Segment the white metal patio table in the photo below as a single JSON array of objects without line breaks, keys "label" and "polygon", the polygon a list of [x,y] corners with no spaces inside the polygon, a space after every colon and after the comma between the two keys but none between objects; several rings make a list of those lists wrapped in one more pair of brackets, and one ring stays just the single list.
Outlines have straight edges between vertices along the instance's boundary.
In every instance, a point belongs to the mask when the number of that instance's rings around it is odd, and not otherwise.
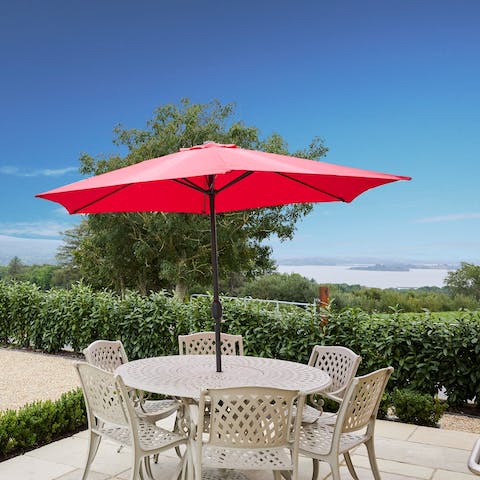
[{"label": "white metal patio table", "polygon": [[[331,379],[327,373],[319,369],[304,364],[268,358],[245,356],[223,356],[222,361],[223,372],[216,372],[215,355],[174,355],[148,358],[129,362],[118,367],[114,372],[121,376],[127,386],[141,390],[180,398],[185,407],[185,418],[190,422],[190,406],[198,399],[202,390],[209,388],[220,388],[250,386],[280,388],[300,391],[304,394],[308,394],[321,391],[330,385]],[[193,478],[193,459],[191,454],[194,450],[194,435],[190,435],[186,456],[186,465],[189,478]]]}]

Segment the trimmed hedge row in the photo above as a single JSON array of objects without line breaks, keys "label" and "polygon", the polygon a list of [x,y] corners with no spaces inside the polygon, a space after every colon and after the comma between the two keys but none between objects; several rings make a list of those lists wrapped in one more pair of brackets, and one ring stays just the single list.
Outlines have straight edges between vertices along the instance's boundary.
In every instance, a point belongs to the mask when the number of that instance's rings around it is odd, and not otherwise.
[{"label": "trimmed hedge row", "polygon": [[[388,387],[408,388],[425,394],[434,395],[441,386],[445,387],[451,406],[475,398],[480,399],[480,343],[480,312],[460,311],[443,316],[439,314],[369,314],[356,309],[348,309],[339,313],[321,312],[329,319],[324,326],[319,314],[294,307],[275,311],[258,302],[248,302],[224,299],[223,303],[224,319],[223,331],[243,335],[246,354],[273,357],[307,363],[312,347],[316,344],[344,345],[361,354],[363,359],[358,373],[364,373],[389,365],[396,368]],[[98,338],[121,339],[131,359],[177,353],[177,335],[191,332],[213,329],[209,298],[199,297],[184,305],[164,293],[153,293],[146,297],[130,292],[123,298],[109,292],[95,292],[81,283],[68,290],[58,289],[42,292],[33,284],[0,282],[0,339],[7,343],[55,352],[69,344],[77,352]]]},{"label": "trimmed hedge row", "polygon": [[0,461],[7,457],[48,443],[64,435],[86,428],[87,422],[85,406],[82,391],[78,389],[64,394],[57,401],[41,401],[26,405],[18,410],[7,410],[0,413]]}]

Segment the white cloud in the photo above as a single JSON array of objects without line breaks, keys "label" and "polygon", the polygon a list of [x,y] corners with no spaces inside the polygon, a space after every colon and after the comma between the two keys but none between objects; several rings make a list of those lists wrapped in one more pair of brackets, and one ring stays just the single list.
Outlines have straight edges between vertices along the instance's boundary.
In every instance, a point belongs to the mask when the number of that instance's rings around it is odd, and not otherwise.
[{"label": "white cloud", "polygon": [[1,166],[0,169],[0,174],[9,175],[18,175],[19,170],[17,167],[7,166]]},{"label": "white cloud", "polygon": [[59,237],[61,232],[71,228],[70,224],[51,221],[44,221],[40,222],[17,222],[13,223],[3,222],[0,223],[0,234],[7,235],[31,235],[45,237]]},{"label": "white cloud", "polygon": [[70,215],[66,208],[65,208],[62,206],[55,208],[54,211],[55,214],[61,216],[65,216]]},{"label": "white cloud", "polygon": [[23,238],[13,237],[0,234],[0,264],[7,264],[14,256],[18,256],[21,260],[27,263],[51,263],[55,262],[55,257],[58,247],[64,243],[60,240],[46,239]]},{"label": "white cloud", "polygon": [[69,173],[78,171],[78,167],[67,167],[59,169],[47,169],[25,170],[21,170],[17,167],[5,165],[6,166],[0,166],[0,174],[7,175],[12,175],[22,177],[29,177],[46,176],[50,177],[55,176],[61,176]]},{"label": "white cloud", "polygon": [[422,218],[415,221],[415,223],[428,223],[445,222],[463,220],[480,219],[480,213],[461,213],[457,214],[454,214],[437,216],[427,217]]}]

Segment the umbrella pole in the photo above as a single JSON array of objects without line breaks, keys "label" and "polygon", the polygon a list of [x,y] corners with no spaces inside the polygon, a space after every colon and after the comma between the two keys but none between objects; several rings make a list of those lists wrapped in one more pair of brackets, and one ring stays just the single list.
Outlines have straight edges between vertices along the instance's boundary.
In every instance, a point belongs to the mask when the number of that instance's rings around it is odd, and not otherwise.
[{"label": "umbrella pole", "polygon": [[219,297],[218,262],[217,243],[216,224],[215,201],[215,194],[213,186],[213,177],[211,181],[209,197],[210,201],[210,215],[211,237],[212,272],[213,280],[213,292],[212,315],[215,321],[215,333],[216,355],[216,372],[222,372],[221,359],[221,329],[222,307]]}]

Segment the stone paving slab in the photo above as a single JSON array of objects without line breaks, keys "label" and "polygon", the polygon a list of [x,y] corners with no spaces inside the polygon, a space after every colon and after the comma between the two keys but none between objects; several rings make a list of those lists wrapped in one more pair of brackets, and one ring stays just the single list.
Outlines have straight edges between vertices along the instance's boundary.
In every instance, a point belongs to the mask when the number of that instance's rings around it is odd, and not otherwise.
[{"label": "stone paving slab", "polygon": [[461,473],[442,470],[437,470],[432,478],[432,480],[471,480],[478,479],[478,476],[475,475],[470,473],[470,474]]},{"label": "stone paving slab", "polygon": [[[391,474],[404,475],[417,479],[427,480],[431,479],[434,472],[433,468],[410,464],[408,463],[395,461],[382,459],[377,459],[378,466],[380,471]],[[370,469],[370,464],[367,456],[356,455],[352,455],[352,461],[355,467]]]},{"label": "stone paving slab", "polygon": [[[80,480],[84,469],[76,469],[76,470],[56,478],[55,480]],[[106,474],[98,473],[99,472],[90,471],[89,473],[88,480],[110,480],[114,478]]]},{"label": "stone paving slab", "polygon": [[408,440],[414,433],[419,427],[417,425],[407,424],[402,423],[383,420],[377,420],[375,428],[375,435],[387,438],[402,440]]},{"label": "stone paving slab", "polygon": [[[1,463],[0,464],[0,480],[53,480],[64,474],[73,471],[74,467],[59,463],[41,460],[27,455],[22,455]],[[60,452],[58,452],[59,458],[61,458]]]},{"label": "stone paving slab", "polygon": [[[375,447],[377,458],[389,460],[427,467],[431,468],[463,473],[469,473],[467,466],[469,455],[467,450],[431,445],[408,441],[402,441],[384,438],[377,436],[375,442]],[[359,448],[354,452],[358,455],[367,455],[366,448]]]},{"label": "stone paving slab", "polygon": [[470,452],[479,437],[477,434],[460,431],[435,429],[424,427],[418,427],[409,438],[410,441],[427,444],[466,450]]}]

